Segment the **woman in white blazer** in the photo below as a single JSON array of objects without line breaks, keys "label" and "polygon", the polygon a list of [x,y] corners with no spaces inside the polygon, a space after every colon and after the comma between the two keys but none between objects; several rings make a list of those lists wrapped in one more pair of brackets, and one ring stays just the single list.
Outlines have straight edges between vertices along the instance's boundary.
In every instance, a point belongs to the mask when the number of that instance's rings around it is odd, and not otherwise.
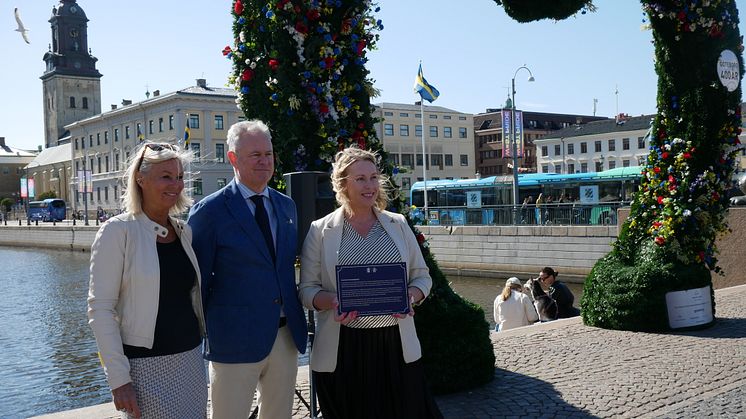
[{"label": "woman in white blazer", "polygon": [[101,226],[92,245],[88,305],[88,316],[97,344],[100,358],[117,409],[124,412],[126,418],[205,418],[207,403],[206,371],[201,354],[201,344],[205,329],[201,299],[199,267],[191,245],[191,231],[188,225],[173,216],[185,211],[192,201],[184,191],[184,168],[192,156],[189,152],[167,143],[145,143],[134,153],[125,175],[126,188],[122,197],[124,213],[110,219]]},{"label": "woman in white blazer", "polygon": [[342,265],[406,263],[410,304],[415,307],[429,294],[432,283],[428,270],[414,235],[403,216],[385,210],[388,200],[385,186],[389,181],[378,169],[378,155],[356,148],[348,148],[338,153],[333,164],[331,179],[340,208],[323,218],[313,222],[303,245],[299,294],[304,307],[318,311],[317,329],[310,362],[316,383],[321,410],[325,419],[388,418],[442,418],[441,414],[428,390],[421,361],[421,350],[413,318],[414,308],[406,315],[358,316],[357,312],[337,314],[336,266]]}]

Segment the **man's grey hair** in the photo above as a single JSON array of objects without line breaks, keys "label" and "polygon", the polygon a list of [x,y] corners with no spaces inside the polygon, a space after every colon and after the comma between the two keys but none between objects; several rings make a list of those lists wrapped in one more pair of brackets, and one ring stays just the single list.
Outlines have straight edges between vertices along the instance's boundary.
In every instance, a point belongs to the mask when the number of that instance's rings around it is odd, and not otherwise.
[{"label": "man's grey hair", "polygon": [[259,120],[250,120],[246,121],[241,121],[232,125],[228,131],[226,142],[228,146],[228,151],[236,151],[242,138],[258,134],[263,135],[271,142],[272,138],[269,127],[263,122]]}]

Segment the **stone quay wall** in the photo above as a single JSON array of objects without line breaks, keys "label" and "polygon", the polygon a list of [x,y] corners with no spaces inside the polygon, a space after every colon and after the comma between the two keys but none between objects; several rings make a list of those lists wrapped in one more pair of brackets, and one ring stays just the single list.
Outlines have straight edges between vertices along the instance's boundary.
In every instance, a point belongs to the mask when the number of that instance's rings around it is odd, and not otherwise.
[{"label": "stone quay wall", "polygon": [[73,226],[72,224],[64,222],[53,225],[50,223],[39,223],[39,225],[19,225],[8,222],[8,225],[0,225],[0,246],[36,247],[43,248],[60,249],[80,251],[89,251],[93,242],[99,226],[93,225],[86,226],[80,225]]}]

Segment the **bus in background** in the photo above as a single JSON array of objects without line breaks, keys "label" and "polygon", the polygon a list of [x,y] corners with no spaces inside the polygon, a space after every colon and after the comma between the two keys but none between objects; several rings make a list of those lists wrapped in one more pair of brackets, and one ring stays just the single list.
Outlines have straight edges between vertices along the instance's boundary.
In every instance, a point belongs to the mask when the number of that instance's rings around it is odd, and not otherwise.
[{"label": "bus in background", "polygon": [[37,220],[46,221],[63,221],[66,217],[66,208],[65,201],[61,199],[46,199],[42,201],[35,201],[29,202],[27,216],[29,220],[33,221]]}]

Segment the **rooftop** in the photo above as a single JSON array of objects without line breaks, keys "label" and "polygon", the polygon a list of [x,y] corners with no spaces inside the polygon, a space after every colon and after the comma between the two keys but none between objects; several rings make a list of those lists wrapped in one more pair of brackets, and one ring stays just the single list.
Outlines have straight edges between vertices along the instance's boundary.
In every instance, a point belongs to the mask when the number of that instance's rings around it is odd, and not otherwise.
[{"label": "rooftop", "polygon": [[553,132],[545,137],[536,141],[561,138],[574,137],[620,132],[627,132],[641,130],[646,130],[650,128],[654,115],[644,115],[640,116],[622,118],[617,120],[613,119],[589,122],[584,124],[570,126],[557,131]]}]

